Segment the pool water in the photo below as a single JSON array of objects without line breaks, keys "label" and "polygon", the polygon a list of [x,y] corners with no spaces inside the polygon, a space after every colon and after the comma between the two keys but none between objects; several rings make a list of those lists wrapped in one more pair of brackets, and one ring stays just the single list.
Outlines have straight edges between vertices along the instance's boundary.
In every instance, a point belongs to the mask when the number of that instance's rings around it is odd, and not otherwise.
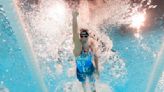
[{"label": "pool water", "polygon": [[[97,83],[97,89],[101,92],[145,92],[151,76],[151,72],[153,71],[153,67],[157,61],[160,52],[163,45],[164,37],[164,30],[163,25],[158,20],[157,23],[153,25],[153,27],[147,30],[142,32],[141,36],[138,39],[134,36],[133,32],[129,31],[124,32],[117,26],[107,26],[106,29],[108,31],[106,34],[112,42],[112,48],[115,52],[114,56],[111,56],[111,59],[103,65],[102,63],[103,69],[100,74],[100,78]],[[24,57],[26,57],[23,51],[22,52],[21,44],[18,42],[17,35],[10,24],[10,21],[4,10],[2,5],[0,5],[0,92],[44,92],[44,91],[36,75],[37,70],[33,70],[31,63]],[[44,84],[46,85],[48,92],[77,92],[77,90],[80,92],[81,90],[79,83],[70,68],[73,66],[72,59],[66,63],[62,63],[68,60],[71,54],[63,51],[64,52],[58,53],[61,59],[56,63],[52,57],[48,57],[45,61],[47,62],[39,62],[39,64],[42,72]],[[156,73],[154,81],[158,81],[153,83],[153,90],[150,90],[150,92],[164,92],[164,84],[163,82],[164,78],[162,74],[163,70],[163,66],[159,65],[157,73]],[[61,47],[64,46],[70,48],[67,45],[71,43],[68,39],[63,42],[67,44],[62,44]],[[34,43],[40,42],[41,39],[35,37],[38,39],[34,39]],[[44,60],[45,58],[39,56],[38,61]],[[33,49],[39,52],[43,52],[38,46],[38,49]],[[60,48],[70,52],[66,48]],[[68,73],[67,69],[70,69],[70,73]],[[164,61],[163,57],[160,61]],[[63,57],[68,56],[67,59]],[[32,32],[28,34],[33,34]],[[32,35],[30,36],[36,36]]]},{"label": "pool water", "polygon": [[[14,32],[11,27],[6,15],[5,16],[5,12],[1,6],[0,9],[0,92],[37,92],[41,92],[41,91],[37,83],[36,79],[33,75],[32,68],[31,70],[28,64],[27,65],[28,60],[25,60],[24,56],[23,55],[20,47],[17,41],[16,36]],[[2,91],[5,90],[7,91]]]}]

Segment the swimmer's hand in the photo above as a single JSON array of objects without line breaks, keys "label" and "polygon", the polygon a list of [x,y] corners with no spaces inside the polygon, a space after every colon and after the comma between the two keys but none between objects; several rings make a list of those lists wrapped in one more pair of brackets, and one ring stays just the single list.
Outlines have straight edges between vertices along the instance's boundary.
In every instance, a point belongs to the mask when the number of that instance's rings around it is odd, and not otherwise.
[{"label": "swimmer's hand", "polygon": [[72,12],[72,16],[77,17],[79,14],[80,13],[76,10],[78,9],[74,9]]}]

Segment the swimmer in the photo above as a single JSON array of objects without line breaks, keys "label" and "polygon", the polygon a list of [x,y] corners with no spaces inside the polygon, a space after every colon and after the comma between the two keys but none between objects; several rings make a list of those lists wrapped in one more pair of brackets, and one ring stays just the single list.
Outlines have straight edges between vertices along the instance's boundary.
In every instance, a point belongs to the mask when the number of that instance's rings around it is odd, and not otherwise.
[{"label": "swimmer", "polygon": [[73,52],[75,57],[76,63],[76,72],[77,78],[82,84],[82,85],[84,92],[86,92],[86,78],[90,79],[89,80],[89,83],[91,87],[90,87],[92,92],[96,92],[95,85],[95,79],[94,75],[95,73],[98,77],[99,75],[98,60],[97,51],[96,47],[95,40],[94,40],[89,36],[88,29],[83,29],[85,28],[78,29],[77,17],[79,14],[77,10],[75,10],[72,12],[73,20],[72,18],[73,36],[74,47]]}]

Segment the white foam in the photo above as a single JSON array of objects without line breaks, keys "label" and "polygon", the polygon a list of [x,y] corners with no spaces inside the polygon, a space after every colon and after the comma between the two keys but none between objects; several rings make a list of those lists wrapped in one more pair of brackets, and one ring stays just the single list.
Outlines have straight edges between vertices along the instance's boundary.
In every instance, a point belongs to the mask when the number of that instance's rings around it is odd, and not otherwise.
[{"label": "white foam", "polygon": [[[59,85],[58,86],[54,92],[84,92],[82,86],[80,82],[76,81],[74,82],[63,82],[63,84]],[[112,90],[107,84],[99,82],[96,82],[95,87],[96,85],[96,92],[114,92]],[[86,85],[87,92],[91,92],[90,88],[88,83],[86,84],[87,86]]]},{"label": "white foam", "polygon": [[164,92],[164,72],[163,72],[159,80],[155,90],[157,90],[154,92]]},{"label": "white foam", "polygon": [[8,88],[4,86],[0,86],[0,92],[10,92]]},{"label": "white foam", "polygon": [[[72,52],[73,51],[72,32],[72,17],[70,9],[68,7],[64,1],[65,0],[42,0],[37,9],[35,9],[32,11],[28,11],[20,7],[24,7],[23,6],[19,6],[20,11],[21,11],[21,17],[24,22],[25,28],[24,28],[30,42],[35,55],[38,61],[36,61],[44,75],[45,73],[50,76],[60,77],[61,74],[65,73],[66,70],[68,75],[68,77],[76,75],[72,73],[75,69],[70,68],[71,64],[70,62],[74,62],[74,56]],[[125,62],[118,57],[116,60],[113,56],[117,55],[112,53],[110,49],[114,46],[108,34],[110,30],[108,29],[109,25],[107,24],[112,24],[117,27],[117,24],[127,24],[131,23],[129,21],[130,17],[126,17],[126,16],[133,15],[135,10],[136,9],[132,9],[133,14],[127,13],[130,11],[128,11],[131,7],[129,1],[131,0],[105,0],[108,1],[106,4],[99,5],[103,7],[96,7],[94,8],[95,12],[91,11],[88,10],[88,5],[90,4],[86,2],[80,6],[79,13],[80,11],[79,22],[79,27],[84,27],[89,29],[91,34],[97,36],[93,39],[99,39],[97,43],[98,43],[99,52],[100,69],[106,69],[108,74],[104,77],[107,77],[109,81],[110,79],[108,75],[110,73],[112,77],[116,79],[123,78],[126,74],[126,69]],[[113,66],[108,71],[107,68],[102,67],[106,64]],[[45,64],[47,63],[51,62],[50,63],[52,64]],[[52,66],[50,65],[55,64]],[[102,86],[105,87],[105,85]],[[112,62],[109,61],[111,60]]]}]

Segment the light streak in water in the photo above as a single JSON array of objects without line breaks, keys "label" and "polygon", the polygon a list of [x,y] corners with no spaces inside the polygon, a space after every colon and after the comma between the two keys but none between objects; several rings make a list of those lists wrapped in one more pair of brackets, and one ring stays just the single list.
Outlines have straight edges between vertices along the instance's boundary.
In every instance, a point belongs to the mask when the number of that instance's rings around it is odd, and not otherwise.
[{"label": "light streak in water", "polygon": [[154,86],[157,85],[158,80],[160,76],[162,73],[163,67],[162,69],[163,66],[161,65],[164,65],[163,59],[164,51],[164,43],[163,43],[159,52],[158,55],[156,62],[155,61],[154,65],[152,69],[152,73],[151,71],[150,77],[147,84],[146,91],[144,92],[152,92],[150,91],[154,92],[158,92],[156,91]]}]

